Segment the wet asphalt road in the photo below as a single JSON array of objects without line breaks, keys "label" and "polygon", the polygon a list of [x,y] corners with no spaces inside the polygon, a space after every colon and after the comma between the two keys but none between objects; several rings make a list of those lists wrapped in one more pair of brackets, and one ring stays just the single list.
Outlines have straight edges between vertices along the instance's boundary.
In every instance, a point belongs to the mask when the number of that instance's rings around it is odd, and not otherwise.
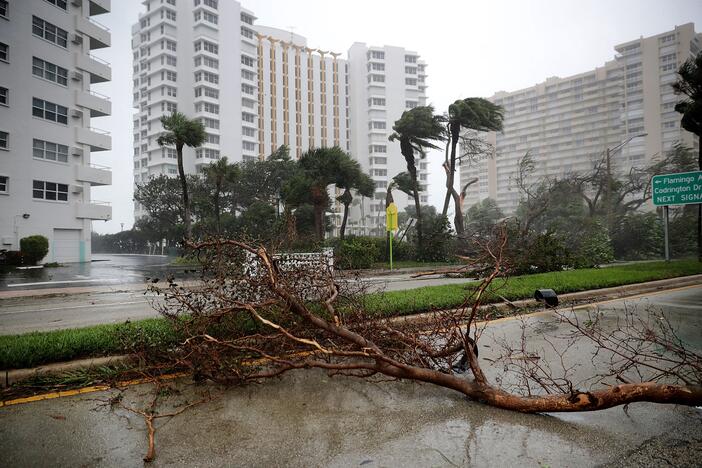
[{"label": "wet asphalt road", "polygon": [[[699,466],[699,455],[702,451],[702,409],[643,403],[631,404],[626,414],[620,407],[594,413],[527,415],[491,408],[465,399],[460,394],[431,385],[408,382],[370,382],[341,377],[331,378],[321,371],[298,371],[267,383],[223,390],[211,385],[194,385],[182,380],[158,411],[169,412],[183,403],[199,400],[203,391],[210,390],[215,398],[170,420],[157,421],[155,466],[262,466],[367,466],[585,467],[590,466]],[[146,450],[146,434],[143,419],[122,409],[109,410],[103,403],[112,393],[104,392],[0,408],[0,452],[4,466],[143,466],[142,458]],[[638,314],[666,312],[689,345],[702,350],[702,287],[694,287],[625,301],[611,301],[599,306],[612,326],[625,309]],[[489,325],[481,341],[481,363],[492,382],[503,371],[489,364],[503,339],[515,344],[521,335],[521,320],[502,320]],[[565,324],[550,312],[525,319],[527,339],[535,353],[547,348],[545,339],[552,340],[568,331]],[[566,364],[578,364],[579,373],[589,373],[591,345],[584,343],[566,358]],[[142,408],[149,400],[150,386],[131,387],[125,394],[125,404]],[[577,313],[584,319],[589,311],[582,307]],[[553,364],[557,361],[542,353],[542,358]]]}]

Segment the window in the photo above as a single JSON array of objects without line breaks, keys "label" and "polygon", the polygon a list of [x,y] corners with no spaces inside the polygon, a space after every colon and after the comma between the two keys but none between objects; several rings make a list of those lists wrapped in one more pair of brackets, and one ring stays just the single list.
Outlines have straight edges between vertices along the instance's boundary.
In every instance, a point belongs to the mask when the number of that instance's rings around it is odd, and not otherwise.
[{"label": "window", "polygon": [[418,58],[416,55],[405,55],[405,62],[408,63],[416,63]]},{"label": "window", "polygon": [[9,178],[6,176],[0,176],[0,193],[5,193],[6,195],[9,191]]},{"label": "window", "polygon": [[255,78],[256,74],[250,70],[242,69],[241,72],[242,78],[253,81]]},{"label": "window", "polygon": [[0,105],[3,105],[8,106],[9,104],[9,92],[8,88],[2,87],[0,87]]},{"label": "window", "polygon": [[[176,66],[177,64],[177,58],[174,56],[169,55],[165,55],[165,62],[167,65]],[[161,62],[163,65],[164,61],[164,56],[162,56],[161,58]]]},{"label": "window", "polygon": [[417,74],[417,68],[415,67],[406,66],[405,69],[405,73],[410,74]]},{"label": "window", "polygon": [[9,148],[9,134],[8,132],[0,131],[0,149],[5,149],[5,150]]},{"label": "window", "polygon": [[386,104],[386,99],[384,98],[378,98],[374,97],[369,99],[369,105],[374,106],[385,106]]},{"label": "window", "polygon": [[162,89],[162,95],[164,95],[164,89],[166,94],[171,97],[177,97],[177,88],[169,86],[164,86]]},{"label": "window", "polygon": [[205,141],[208,143],[215,144],[219,144],[220,142],[220,136],[218,135],[210,134],[208,133],[207,132]]},{"label": "window", "polygon": [[177,45],[175,41],[166,40],[165,42],[166,48],[167,50],[172,51],[176,51]]},{"label": "window", "polygon": [[68,201],[68,185],[58,183],[34,180],[33,183],[33,198],[38,199],[61,201]]},{"label": "window", "polygon": [[253,137],[256,135],[256,131],[254,128],[246,127],[242,127],[242,132],[244,136]]},{"label": "window", "polygon": [[243,114],[242,112],[242,119],[243,121],[251,123],[255,122],[255,115],[253,114],[248,113],[244,112]]},{"label": "window", "polygon": [[201,97],[204,93],[204,96],[216,99],[218,99],[219,95],[219,91],[205,86],[201,86],[196,88],[195,89],[195,97]]},{"label": "window", "polygon": [[36,98],[33,98],[32,105],[32,115],[43,119],[63,124],[67,124],[68,118],[67,120],[68,109],[63,106]]},{"label": "window", "polygon": [[254,93],[255,88],[252,86],[248,84],[242,83],[241,85],[241,89],[243,93],[251,95],[255,94]]},{"label": "window", "polygon": [[256,144],[252,142],[247,141],[243,141],[242,143],[242,147],[244,150],[251,151],[255,151],[256,147]]},{"label": "window", "polygon": [[198,82],[203,81],[203,80],[214,84],[218,84],[218,75],[213,73],[205,72],[201,72],[199,71],[195,73],[195,81]]},{"label": "window", "polygon": [[387,158],[385,157],[376,157],[371,159],[373,159],[373,164],[380,165],[386,165],[387,163]]},{"label": "window", "polygon": [[253,39],[254,35],[253,31],[247,28],[242,26],[241,29],[241,35],[249,39]]},{"label": "window", "polygon": [[374,121],[369,123],[369,128],[372,129],[386,129],[386,122],[382,121]]},{"label": "window", "polygon": [[8,19],[8,2],[5,0],[0,0],[0,17],[2,17],[6,19]]},{"label": "window", "polygon": [[210,58],[210,57],[199,56],[194,59],[194,63],[196,67],[199,66],[203,65],[211,68],[218,69],[219,65],[219,61],[215,59]]},{"label": "window", "polygon": [[[176,21],[176,12],[173,11],[169,9],[166,9],[165,11],[165,15],[166,19],[173,20],[171,21]],[[163,11],[165,10],[162,10],[161,16],[163,19]]]},{"label": "window", "polygon": [[194,19],[196,22],[202,20],[209,22],[213,24],[217,24],[218,22],[218,16],[215,14],[210,13],[206,11],[196,11],[194,14]]},{"label": "window", "polygon": [[216,55],[218,54],[218,45],[208,41],[204,40],[200,40],[195,43],[194,49],[196,52],[202,50],[209,52]]},{"label": "window", "polygon": [[412,86],[416,86],[417,84],[417,79],[413,78],[406,78],[405,81],[406,85]]},{"label": "window", "polygon": [[165,79],[169,81],[174,81],[174,83],[177,79],[177,73],[172,71],[166,71],[165,74]]},{"label": "window", "polygon": [[410,109],[414,108],[418,106],[418,102],[416,101],[406,101],[406,108]]},{"label": "window", "polygon": [[33,139],[33,157],[35,158],[48,160],[62,162],[68,162],[68,146],[51,142],[41,140],[37,139]]},{"label": "window", "polygon": [[370,149],[370,152],[375,153],[387,153],[387,146],[385,145],[371,145],[369,149]]},{"label": "window", "polygon": [[39,17],[33,16],[32,28],[33,34],[57,45],[63,48],[67,48],[68,35],[67,31],[57,27],[54,25],[45,21]]},{"label": "window", "polygon": [[199,102],[195,104],[195,111],[198,112],[205,112],[215,114],[219,114],[219,105],[210,103],[208,102]]},{"label": "window", "polygon": [[376,71],[384,71],[385,69],[385,64],[383,63],[371,63],[370,65],[370,69]]},{"label": "window", "polygon": [[[65,0],[44,0],[51,4],[63,10],[67,10],[67,1]],[[8,2],[3,2],[6,3]]]},{"label": "window", "polygon": [[383,75],[373,74],[368,77],[368,81],[371,82],[385,82],[385,76]]},{"label": "window", "polygon": [[387,169],[373,169],[371,175],[374,176],[387,176]]},{"label": "window", "polygon": [[7,44],[3,43],[0,42],[0,61],[9,62],[9,48]]},{"label": "window", "polygon": [[241,21],[247,24],[252,25],[253,23],[253,17],[247,14],[243,13],[241,13],[240,17]]},{"label": "window", "polygon": [[376,59],[383,60],[384,58],[384,52],[382,51],[372,51],[370,52],[370,56],[372,59]]},{"label": "window", "polygon": [[207,118],[201,118],[200,120],[204,127],[216,129],[220,129],[220,124],[219,120],[215,119]]},{"label": "window", "polygon": [[68,70],[54,64],[35,57],[33,57],[32,70],[33,75],[64,86],[67,86],[68,78],[67,80]]},{"label": "window", "polygon": [[162,157],[164,158],[177,159],[177,153],[176,149],[170,148],[162,148]]},{"label": "window", "polygon": [[254,65],[254,59],[251,57],[244,55],[242,55],[241,58],[241,63],[248,66],[253,67]]},{"label": "window", "polygon": [[162,109],[160,110],[164,111],[164,110],[169,113],[173,113],[177,112],[177,104],[172,102],[162,102]]},{"label": "window", "polygon": [[220,159],[220,151],[218,150],[206,148],[200,148],[196,150],[196,158],[198,159],[202,159],[203,157],[209,159]]}]

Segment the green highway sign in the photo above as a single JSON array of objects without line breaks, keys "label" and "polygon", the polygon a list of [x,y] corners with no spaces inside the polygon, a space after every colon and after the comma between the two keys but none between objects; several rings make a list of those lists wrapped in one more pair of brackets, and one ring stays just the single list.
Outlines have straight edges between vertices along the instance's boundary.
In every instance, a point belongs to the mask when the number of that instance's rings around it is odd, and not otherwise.
[{"label": "green highway sign", "polygon": [[702,203],[702,171],[696,171],[694,172],[689,172],[673,174],[657,175],[652,178],[652,195],[654,206],[698,204]]}]

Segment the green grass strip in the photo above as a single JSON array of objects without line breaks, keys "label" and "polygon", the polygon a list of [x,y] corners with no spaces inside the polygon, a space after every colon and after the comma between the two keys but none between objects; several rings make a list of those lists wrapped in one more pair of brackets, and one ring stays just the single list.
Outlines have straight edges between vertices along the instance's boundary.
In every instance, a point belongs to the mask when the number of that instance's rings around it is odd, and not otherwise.
[{"label": "green grass strip", "polygon": [[[145,341],[151,345],[171,345],[179,341],[169,323],[165,319],[155,318],[124,324],[102,325],[84,328],[32,333],[20,335],[0,336],[0,369],[25,368],[48,363],[129,352],[131,346]],[[536,288],[553,288],[558,294],[604,288],[697,274],[702,274],[702,263],[692,260],[668,262],[650,262],[596,269],[574,270],[512,277],[506,281],[496,280],[486,301],[500,301],[499,295],[511,300],[531,298]],[[471,289],[477,286],[476,281],[467,283],[425,287],[409,290],[370,294],[366,299],[367,311],[384,316],[405,315],[437,309],[460,306]]]}]

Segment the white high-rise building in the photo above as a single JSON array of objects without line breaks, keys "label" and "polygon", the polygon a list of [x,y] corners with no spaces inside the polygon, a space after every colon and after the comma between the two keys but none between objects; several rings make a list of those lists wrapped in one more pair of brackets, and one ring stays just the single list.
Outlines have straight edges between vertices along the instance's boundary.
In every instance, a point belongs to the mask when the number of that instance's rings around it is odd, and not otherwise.
[{"label": "white high-rise building", "polygon": [[[197,173],[201,168],[225,155],[234,162],[258,157],[258,137],[257,42],[253,24],[256,16],[234,1],[200,0],[191,1],[159,0],[144,0],[146,12],[141,14],[132,30],[134,105],[138,110],[134,117],[134,184],[146,181],[152,176],[178,174],[175,148],[161,148],[156,140],[163,130],[159,118],[176,110],[202,121],[207,133],[206,142],[198,149],[184,148],[184,165],[187,173]],[[137,204],[134,212],[137,218],[144,214]]]},{"label": "white high-rise building", "polygon": [[[208,133],[207,142],[199,149],[184,148],[185,173],[197,173],[201,167],[225,155],[232,161],[263,159],[282,145],[288,145],[292,157],[299,157],[310,148],[338,146],[352,154],[377,182],[377,200],[356,206],[349,221],[349,233],[368,233],[384,212],[384,193],[389,180],[406,169],[398,144],[387,142],[394,123],[406,109],[426,104],[425,66],[416,53],[397,47],[368,47],[359,43],[352,45],[346,61],[339,53],[308,46],[306,38],[290,32],[254,23],[255,16],[235,1],[199,0],[184,2],[169,0],[145,0],[146,11],[133,27],[134,81],[134,105],[138,110],[134,118],[134,183],[138,184],[160,174],[177,175],[176,149],[158,147],[157,138],[163,132],[159,119],[175,110],[201,119]],[[421,162],[418,175],[426,190],[427,162]],[[400,209],[407,205],[407,197],[399,192],[395,197]],[[336,225],[341,219],[342,205],[334,206]],[[137,204],[135,212],[137,218],[144,214]],[[421,197],[425,203],[429,197],[425,192]]]},{"label": "white high-rise building", "polygon": [[[347,232],[354,234],[367,234],[385,224],[385,200],[387,187],[394,176],[407,170],[405,160],[400,151],[399,143],[387,141],[395,121],[399,119],[405,110],[426,105],[426,65],[416,52],[393,46],[369,47],[362,43],[354,43],[348,53],[349,110],[350,120],[350,151],[374,181],[376,189],[372,200],[367,200],[354,208]],[[423,191],[420,195],[421,203],[428,203],[427,182],[429,163],[423,160],[418,163],[418,178]],[[414,202],[412,198],[399,191],[393,191],[394,200],[400,211]]]},{"label": "white high-rise building", "polygon": [[111,170],[92,163],[99,160],[99,151],[111,150],[111,137],[105,132],[92,127],[91,119],[111,114],[111,103],[109,99],[90,90],[90,85],[111,80],[111,70],[108,64],[91,55],[92,50],[110,47],[110,31],[91,17],[110,12],[110,0],[38,0],[0,1],[0,249],[18,250],[21,237],[38,234],[49,238],[49,251],[44,262],[66,262],[89,261],[91,254],[91,221],[111,219],[110,205],[91,200],[91,187],[111,184]]},{"label": "white high-rise building", "polygon": [[488,99],[505,107],[504,132],[488,135],[495,146],[495,154],[461,166],[461,186],[477,176],[479,182],[469,187],[464,208],[488,197],[494,198],[506,214],[514,213],[519,201],[519,192],[514,182],[520,159],[528,152],[534,157],[535,166],[532,181],[545,176],[560,177],[572,172],[588,171],[605,153],[607,148],[615,148],[621,143],[627,143],[610,156],[616,172],[625,173],[633,167],[643,166],[667,152],[678,142],[697,149],[698,139],[680,127],[680,115],[673,110],[678,99],[670,85],[676,80],[676,71],[685,60],[696,55],[702,48],[702,34],[696,34],[692,22],[658,35],[639,39],[615,46],[616,54],[613,60],[596,69],[565,78],[552,77],[537,85],[513,92],[498,92]]}]

